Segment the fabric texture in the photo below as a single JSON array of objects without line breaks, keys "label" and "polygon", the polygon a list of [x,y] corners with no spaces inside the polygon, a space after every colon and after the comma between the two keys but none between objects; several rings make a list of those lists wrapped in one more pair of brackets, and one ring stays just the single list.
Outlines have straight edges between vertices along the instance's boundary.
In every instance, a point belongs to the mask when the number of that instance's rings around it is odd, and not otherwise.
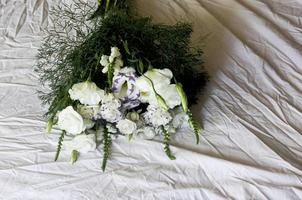
[{"label": "fabric texture", "polygon": [[302,2],[298,0],[154,0],[135,0],[134,5],[140,15],[153,16],[155,22],[172,24],[179,20],[192,21],[194,27],[193,44],[203,47],[206,69],[210,72],[211,80],[200,100],[192,109],[204,127],[200,145],[194,145],[194,135],[187,129],[182,130],[172,138],[171,148],[177,158],[174,162],[166,158],[161,141],[133,140],[130,144],[125,137],[113,141],[112,153],[105,173],[101,171],[102,150],[80,156],[76,164],[72,165],[68,162],[70,156],[63,151],[58,162],[53,161],[56,147],[54,142],[58,136],[57,129],[48,136],[45,132],[45,119],[41,116],[48,109],[40,105],[36,92],[41,86],[33,69],[36,54],[43,36],[41,30],[51,23],[49,9],[59,1],[41,0],[0,0],[0,200],[39,200],[76,199],[153,200],[250,199],[302,199],[302,37]]}]

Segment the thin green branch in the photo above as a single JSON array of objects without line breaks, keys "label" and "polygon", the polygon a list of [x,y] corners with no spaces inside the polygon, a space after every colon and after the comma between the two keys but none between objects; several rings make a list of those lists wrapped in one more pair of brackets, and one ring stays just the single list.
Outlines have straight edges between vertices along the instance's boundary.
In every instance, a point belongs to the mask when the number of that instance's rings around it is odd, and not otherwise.
[{"label": "thin green branch", "polygon": [[59,157],[62,146],[62,145],[64,138],[66,132],[64,131],[62,131],[59,138],[56,152],[55,159],[54,159],[56,162]]},{"label": "thin green branch", "polygon": [[161,128],[164,134],[164,138],[163,142],[164,146],[164,150],[166,154],[171,160],[175,160],[176,158],[172,153],[170,149],[170,144],[169,146],[170,138],[170,133],[162,126]]},{"label": "thin green branch", "polygon": [[189,116],[188,122],[194,133],[196,138],[196,144],[199,144],[199,135],[200,135],[202,130],[201,129],[200,125],[199,124],[193,117],[193,115],[191,111],[189,109],[187,112],[188,118]]},{"label": "thin green branch", "polygon": [[104,171],[105,171],[108,158],[109,158],[111,145],[112,143],[110,135],[106,126],[104,126],[104,131],[103,136],[104,140],[102,141],[104,141],[103,152],[102,169]]}]

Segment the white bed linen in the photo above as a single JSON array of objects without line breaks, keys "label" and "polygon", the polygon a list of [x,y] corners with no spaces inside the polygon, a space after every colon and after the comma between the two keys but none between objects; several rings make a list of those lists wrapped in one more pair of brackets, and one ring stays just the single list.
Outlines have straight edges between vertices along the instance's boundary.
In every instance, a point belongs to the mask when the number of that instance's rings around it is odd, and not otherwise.
[{"label": "white bed linen", "polygon": [[[55,147],[44,133],[45,122],[42,115],[47,108],[41,106],[35,91],[40,88],[37,77],[32,68],[42,35],[41,29],[49,24],[48,10],[57,1],[46,0],[0,0],[0,200],[59,200],[67,199],[80,200],[84,199],[133,200],[139,199],[150,200],[252,199],[302,199],[302,43],[302,0],[136,0],[134,4],[141,15],[153,15],[155,22],[172,23],[180,19],[192,21],[194,26],[193,44],[203,46],[206,69],[210,72],[211,80],[198,105],[193,106],[194,113],[201,121],[205,130],[199,145],[194,145],[194,135],[183,129],[172,141],[172,150],[178,158],[174,161],[170,161],[163,152],[161,142],[136,140],[129,143],[124,137],[114,141],[111,158],[108,163],[107,169],[104,174],[100,168],[102,152],[98,151],[81,156],[75,165],[70,165],[68,161],[69,155],[63,151],[58,162],[53,162]],[[56,133],[52,133],[53,137],[57,137]]]}]

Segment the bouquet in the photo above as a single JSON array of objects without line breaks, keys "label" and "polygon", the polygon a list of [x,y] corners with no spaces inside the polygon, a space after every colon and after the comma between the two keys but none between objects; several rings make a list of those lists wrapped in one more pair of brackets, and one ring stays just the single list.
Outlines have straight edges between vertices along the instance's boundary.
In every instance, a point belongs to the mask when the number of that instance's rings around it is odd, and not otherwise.
[{"label": "bouquet", "polygon": [[[176,134],[178,129],[186,122],[191,127],[198,143],[201,127],[193,117],[189,106],[196,102],[197,96],[206,83],[208,77],[206,72],[196,69],[202,62],[201,57],[202,53],[200,49],[192,48],[189,44],[192,28],[189,23],[178,23],[174,25],[153,24],[150,18],[137,16],[129,1],[123,0],[100,0],[96,3],[77,0],[71,5],[62,4],[54,8],[51,14],[53,18],[53,24],[48,30],[38,54],[38,61],[35,68],[41,78],[41,83],[49,87],[50,91],[40,91],[40,96],[44,104],[49,104],[49,109],[46,115],[48,119],[46,132],[50,132],[54,124],[62,131],[59,137],[55,160],[57,160],[63,145],[71,154],[71,164],[75,162],[80,154],[84,154],[97,148],[103,148],[102,168],[104,172],[109,157],[113,139],[119,136],[123,136],[129,140],[137,138],[150,139],[157,137],[162,138],[164,152],[172,160],[176,159],[169,147],[171,134]],[[63,141],[66,135],[72,136],[72,141]]]}]

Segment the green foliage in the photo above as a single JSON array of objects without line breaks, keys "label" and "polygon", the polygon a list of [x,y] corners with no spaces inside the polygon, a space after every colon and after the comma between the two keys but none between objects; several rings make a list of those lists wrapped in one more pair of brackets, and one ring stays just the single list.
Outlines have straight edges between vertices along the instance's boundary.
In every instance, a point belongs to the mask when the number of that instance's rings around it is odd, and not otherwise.
[{"label": "green foliage", "polygon": [[59,138],[56,152],[55,159],[54,159],[56,162],[59,157],[60,152],[62,147],[62,143],[64,139],[65,133],[67,132],[63,131],[62,131]]},{"label": "green foliage", "polygon": [[103,148],[103,155],[102,166],[102,170],[105,171],[108,158],[109,158],[110,152],[111,142],[112,144],[110,133],[109,134],[108,130],[106,126],[104,126],[104,131],[103,136],[104,140],[103,143],[104,141]]},{"label": "green foliage", "polygon": [[124,10],[124,12],[128,12],[129,10],[129,4],[128,0],[97,0],[98,2],[98,7],[97,9],[90,18],[91,19],[95,18],[96,17],[102,17],[110,10],[115,9]]},{"label": "green foliage", "polygon": [[172,153],[170,149],[170,144],[169,146],[170,138],[170,133],[163,127],[161,127],[164,134],[164,138],[163,142],[164,146],[164,150],[166,154],[171,160],[175,160],[176,158]]},{"label": "green foliage", "polygon": [[[157,68],[167,68],[171,69],[176,79],[183,84],[183,87],[188,97],[189,105],[196,102],[198,94],[207,82],[208,76],[202,69],[201,50],[191,48],[189,44],[192,30],[191,24],[185,23],[178,23],[174,25],[153,24],[150,18],[134,16],[117,7],[108,11],[105,17],[96,17],[88,21],[86,16],[91,16],[95,11],[95,9],[82,1],[75,1],[74,6],[70,7],[66,5],[53,9],[51,15],[53,16],[55,25],[49,32],[39,51],[38,62],[35,69],[39,73],[42,83],[50,87],[50,91],[40,95],[43,102],[50,105],[47,115],[49,116],[71,104],[68,94],[68,89],[75,83],[84,81],[89,77],[101,88],[106,88],[107,77],[101,72],[102,68],[99,63],[100,57],[104,54],[109,55],[111,46],[117,46],[121,51],[125,66],[135,67],[139,60],[143,61],[143,65],[150,66]],[[200,70],[195,70],[197,66]]]},{"label": "green foliage", "polygon": [[194,132],[196,139],[196,144],[199,144],[199,136],[201,132],[201,128],[199,124],[193,117],[193,115],[191,111],[189,109],[187,113],[187,114],[189,118],[188,121],[188,122],[190,126]]},{"label": "green foliage", "polygon": [[[86,66],[79,68],[73,63],[79,63],[79,57],[76,56],[82,43],[84,43],[88,35],[99,22],[94,20],[88,22],[86,16],[93,13],[95,11],[95,7],[88,4],[84,4],[81,0],[76,0],[72,5],[62,4],[60,6],[54,7],[50,13],[53,22],[53,26],[46,30],[44,40],[39,50],[37,57],[38,60],[35,67],[35,71],[39,74],[41,84],[50,89],[48,90],[39,91],[41,100],[46,104],[50,104],[48,111],[46,115],[51,119],[56,113],[72,103],[68,95],[68,90],[73,84],[87,79],[90,69]],[[88,66],[92,66],[89,63]]]}]

